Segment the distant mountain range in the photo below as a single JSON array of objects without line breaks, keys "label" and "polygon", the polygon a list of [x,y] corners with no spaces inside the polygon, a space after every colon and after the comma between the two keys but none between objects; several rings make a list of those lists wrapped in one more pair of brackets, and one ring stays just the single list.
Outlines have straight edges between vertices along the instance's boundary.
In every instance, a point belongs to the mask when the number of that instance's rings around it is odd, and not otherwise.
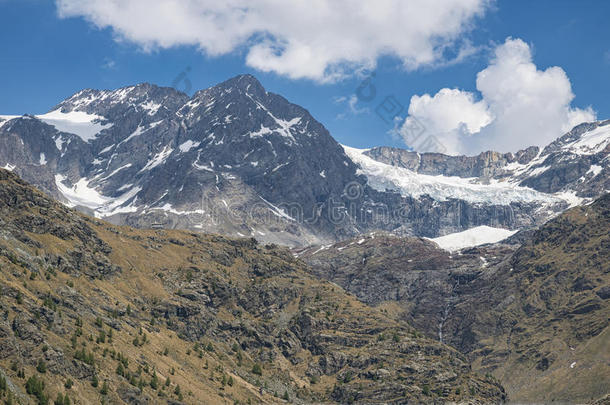
[{"label": "distant mountain range", "polygon": [[542,150],[532,147],[514,154],[489,152],[473,157],[411,152],[387,147],[359,150],[339,145],[324,127],[303,108],[265,90],[254,77],[245,74],[189,96],[174,89],[142,84],[111,91],[82,90],[42,115],[0,116],[0,166],[11,170],[66,204],[114,223],[145,227],[179,228],[238,236],[251,236],[263,241],[299,246],[320,243],[331,243],[374,230],[385,230],[400,235],[436,237],[482,225],[515,230],[538,225],[571,206],[590,201],[609,189],[608,160],[610,137],[610,121],[582,124]]}]

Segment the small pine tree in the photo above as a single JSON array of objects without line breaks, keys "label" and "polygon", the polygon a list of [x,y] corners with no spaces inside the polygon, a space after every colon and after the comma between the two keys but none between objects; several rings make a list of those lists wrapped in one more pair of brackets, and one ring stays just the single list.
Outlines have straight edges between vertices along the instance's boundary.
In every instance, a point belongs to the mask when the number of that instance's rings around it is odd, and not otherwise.
[{"label": "small pine tree", "polygon": [[150,384],[150,385],[153,390],[157,390],[158,388],[158,378],[156,373],[155,371],[151,379]]},{"label": "small pine tree", "polygon": [[32,376],[27,380],[26,385],[26,392],[30,395],[34,396],[37,400],[39,405],[48,405],[48,399],[44,392],[45,384],[42,380],[37,378],[36,376]]},{"label": "small pine tree", "polygon": [[260,364],[259,363],[255,363],[252,369],[252,373],[261,376],[262,374],[262,368]]},{"label": "small pine tree", "polygon": [[38,372],[43,374],[46,373],[46,365],[45,363],[41,358],[38,362],[37,367],[38,368],[36,368]]},{"label": "small pine tree", "polygon": [[104,382],[100,391],[101,395],[107,395],[109,391],[109,389],[107,381],[104,381]]},{"label": "small pine tree", "polygon": [[91,383],[92,387],[97,388],[99,384],[99,380],[97,376],[97,375],[94,374],[92,378]]}]

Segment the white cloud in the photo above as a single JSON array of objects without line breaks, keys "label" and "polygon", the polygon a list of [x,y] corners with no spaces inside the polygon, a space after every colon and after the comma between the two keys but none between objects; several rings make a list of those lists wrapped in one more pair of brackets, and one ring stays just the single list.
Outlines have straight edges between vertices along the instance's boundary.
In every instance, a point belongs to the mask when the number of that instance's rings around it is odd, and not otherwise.
[{"label": "white cloud", "polygon": [[104,63],[103,61],[102,67],[103,69],[112,70],[116,69],[116,62],[113,60],[109,58],[104,58]]},{"label": "white cloud", "polygon": [[[574,108],[570,105],[574,97],[568,77],[560,67],[551,67],[539,71],[533,61],[530,46],[520,39],[507,38],[505,42],[497,47],[488,67],[477,74],[476,86],[481,96],[477,102],[477,95],[470,92],[454,89],[441,89],[434,97],[427,94],[412,97],[408,111],[411,120],[416,119],[425,129],[424,134],[433,135],[452,154],[473,154],[488,150],[507,152],[533,145],[544,146],[579,123],[595,120],[596,116],[591,107],[584,109]],[[410,118],[398,131],[405,137],[408,145]]]},{"label": "white cloud", "polygon": [[334,102],[339,105],[346,104],[347,108],[347,112],[341,113],[337,116],[338,119],[342,119],[347,117],[348,113],[352,115],[358,115],[366,113],[370,113],[370,109],[366,107],[358,107],[358,98],[354,93],[348,97],[344,96],[335,97]]},{"label": "white cloud", "polygon": [[118,40],[134,42],[147,50],[185,45],[197,46],[208,55],[217,56],[244,49],[248,65],[262,71],[274,72],[292,78],[307,78],[322,82],[336,80],[362,67],[373,68],[379,56],[390,55],[399,58],[407,69],[447,63],[446,53],[457,50],[457,61],[473,50],[472,46],[463,39],[463,34],[471,29],[475,18],[482,16],[493,0],[259,0],[254,2],[247,0],[56,0],[59,16],[64,17],[83,17],[100,28],[111,27]]}]

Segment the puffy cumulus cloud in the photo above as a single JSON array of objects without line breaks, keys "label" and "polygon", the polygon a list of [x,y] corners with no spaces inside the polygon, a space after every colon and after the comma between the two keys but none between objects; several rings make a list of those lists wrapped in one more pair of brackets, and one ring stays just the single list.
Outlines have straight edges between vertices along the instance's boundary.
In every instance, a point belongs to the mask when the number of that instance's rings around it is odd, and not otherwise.
[{"label": "puffy cumulus cloud", "polygon": [[473,20],[483,14],[493,0],[260,0],[255,1],[239,0],[56,0],[59,16],[64,17],[83,17],[100,28],[110,27],[118,39],[133,42],[148,50],[184,45],[195,45],[208,55],[214,56],[245,50],[247,64],[262,71],[273,72],[292,78],[306,78],[324,82],[339,79],[363,67],[372,68],[381,55],[397,56],[407,69],[448,63],[446,55],[457,52],[457,59],[463,58],[472,48],[468,42],[463,40],[463,34],[472,28]]},{"label": "puffy cumulus cloud", "polygon": [[[475,96],[471,93],[458,90],[445,88],[440,90],[436,95],[432,96],[425,94],[421,96],[412,96],[408,111],[410,117],[416,117],[426,130],[421,135],[434,134],[443,145],[444,151],[451,153],[460,150],[459,140],[469,134],[478,132],[493,120],[487,104],[484,100],[475,101]],[[404,140],[410,142],[415,149],[425,147],[409,137]],[[434,148],[434,144],[429,144],[428,148]],[[409,124],[402,127],[405,131]],[[426,137],[419,137],[420,142]],[[433,149],[429,151],[442,151]]]},{"label": "puffy cumulus cloud", "polygon": [[476,86],[481,96],[478,101],[474,93],[453,89],[442,89],[435,95],[412,96],[408,111],[409,117],[399,131],[408,141],[410,119],[418,120],[429,136],[433,136],[452,154],[474,154],[485,150],[514,151],[532,145],[544,146],[579,123],[595,120],[596,116],[591,107],[584,109],[574,108],[570,105],[574,97],[569,79],[560,67],[552,67],[540,71],[533,62],[531,48],[520,39],[507,38],[503,44],[497,46],[488,66],[477,74]]}]

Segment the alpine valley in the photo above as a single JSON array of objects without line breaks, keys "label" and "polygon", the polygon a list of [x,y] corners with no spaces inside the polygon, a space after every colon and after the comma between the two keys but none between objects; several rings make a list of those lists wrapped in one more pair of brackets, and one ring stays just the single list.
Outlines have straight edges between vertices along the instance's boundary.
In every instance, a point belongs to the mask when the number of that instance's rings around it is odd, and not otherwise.
[{"label": "alpine valley", "polygon": [[485,152],[475,156],[453,156],[385,147],[358,149],[338,144],[327,130],[303,108],[269,92],[252,75],[241,75],[189,96],[175,89],[143,84],[112,90],[82,90],[41,115],[0,116],[0,398],[22,405],[67,396],[75,403],[148,404],[397,404],[610,403],[610,120],[580,124],[543,148],[533,146],[515,153]]}]

